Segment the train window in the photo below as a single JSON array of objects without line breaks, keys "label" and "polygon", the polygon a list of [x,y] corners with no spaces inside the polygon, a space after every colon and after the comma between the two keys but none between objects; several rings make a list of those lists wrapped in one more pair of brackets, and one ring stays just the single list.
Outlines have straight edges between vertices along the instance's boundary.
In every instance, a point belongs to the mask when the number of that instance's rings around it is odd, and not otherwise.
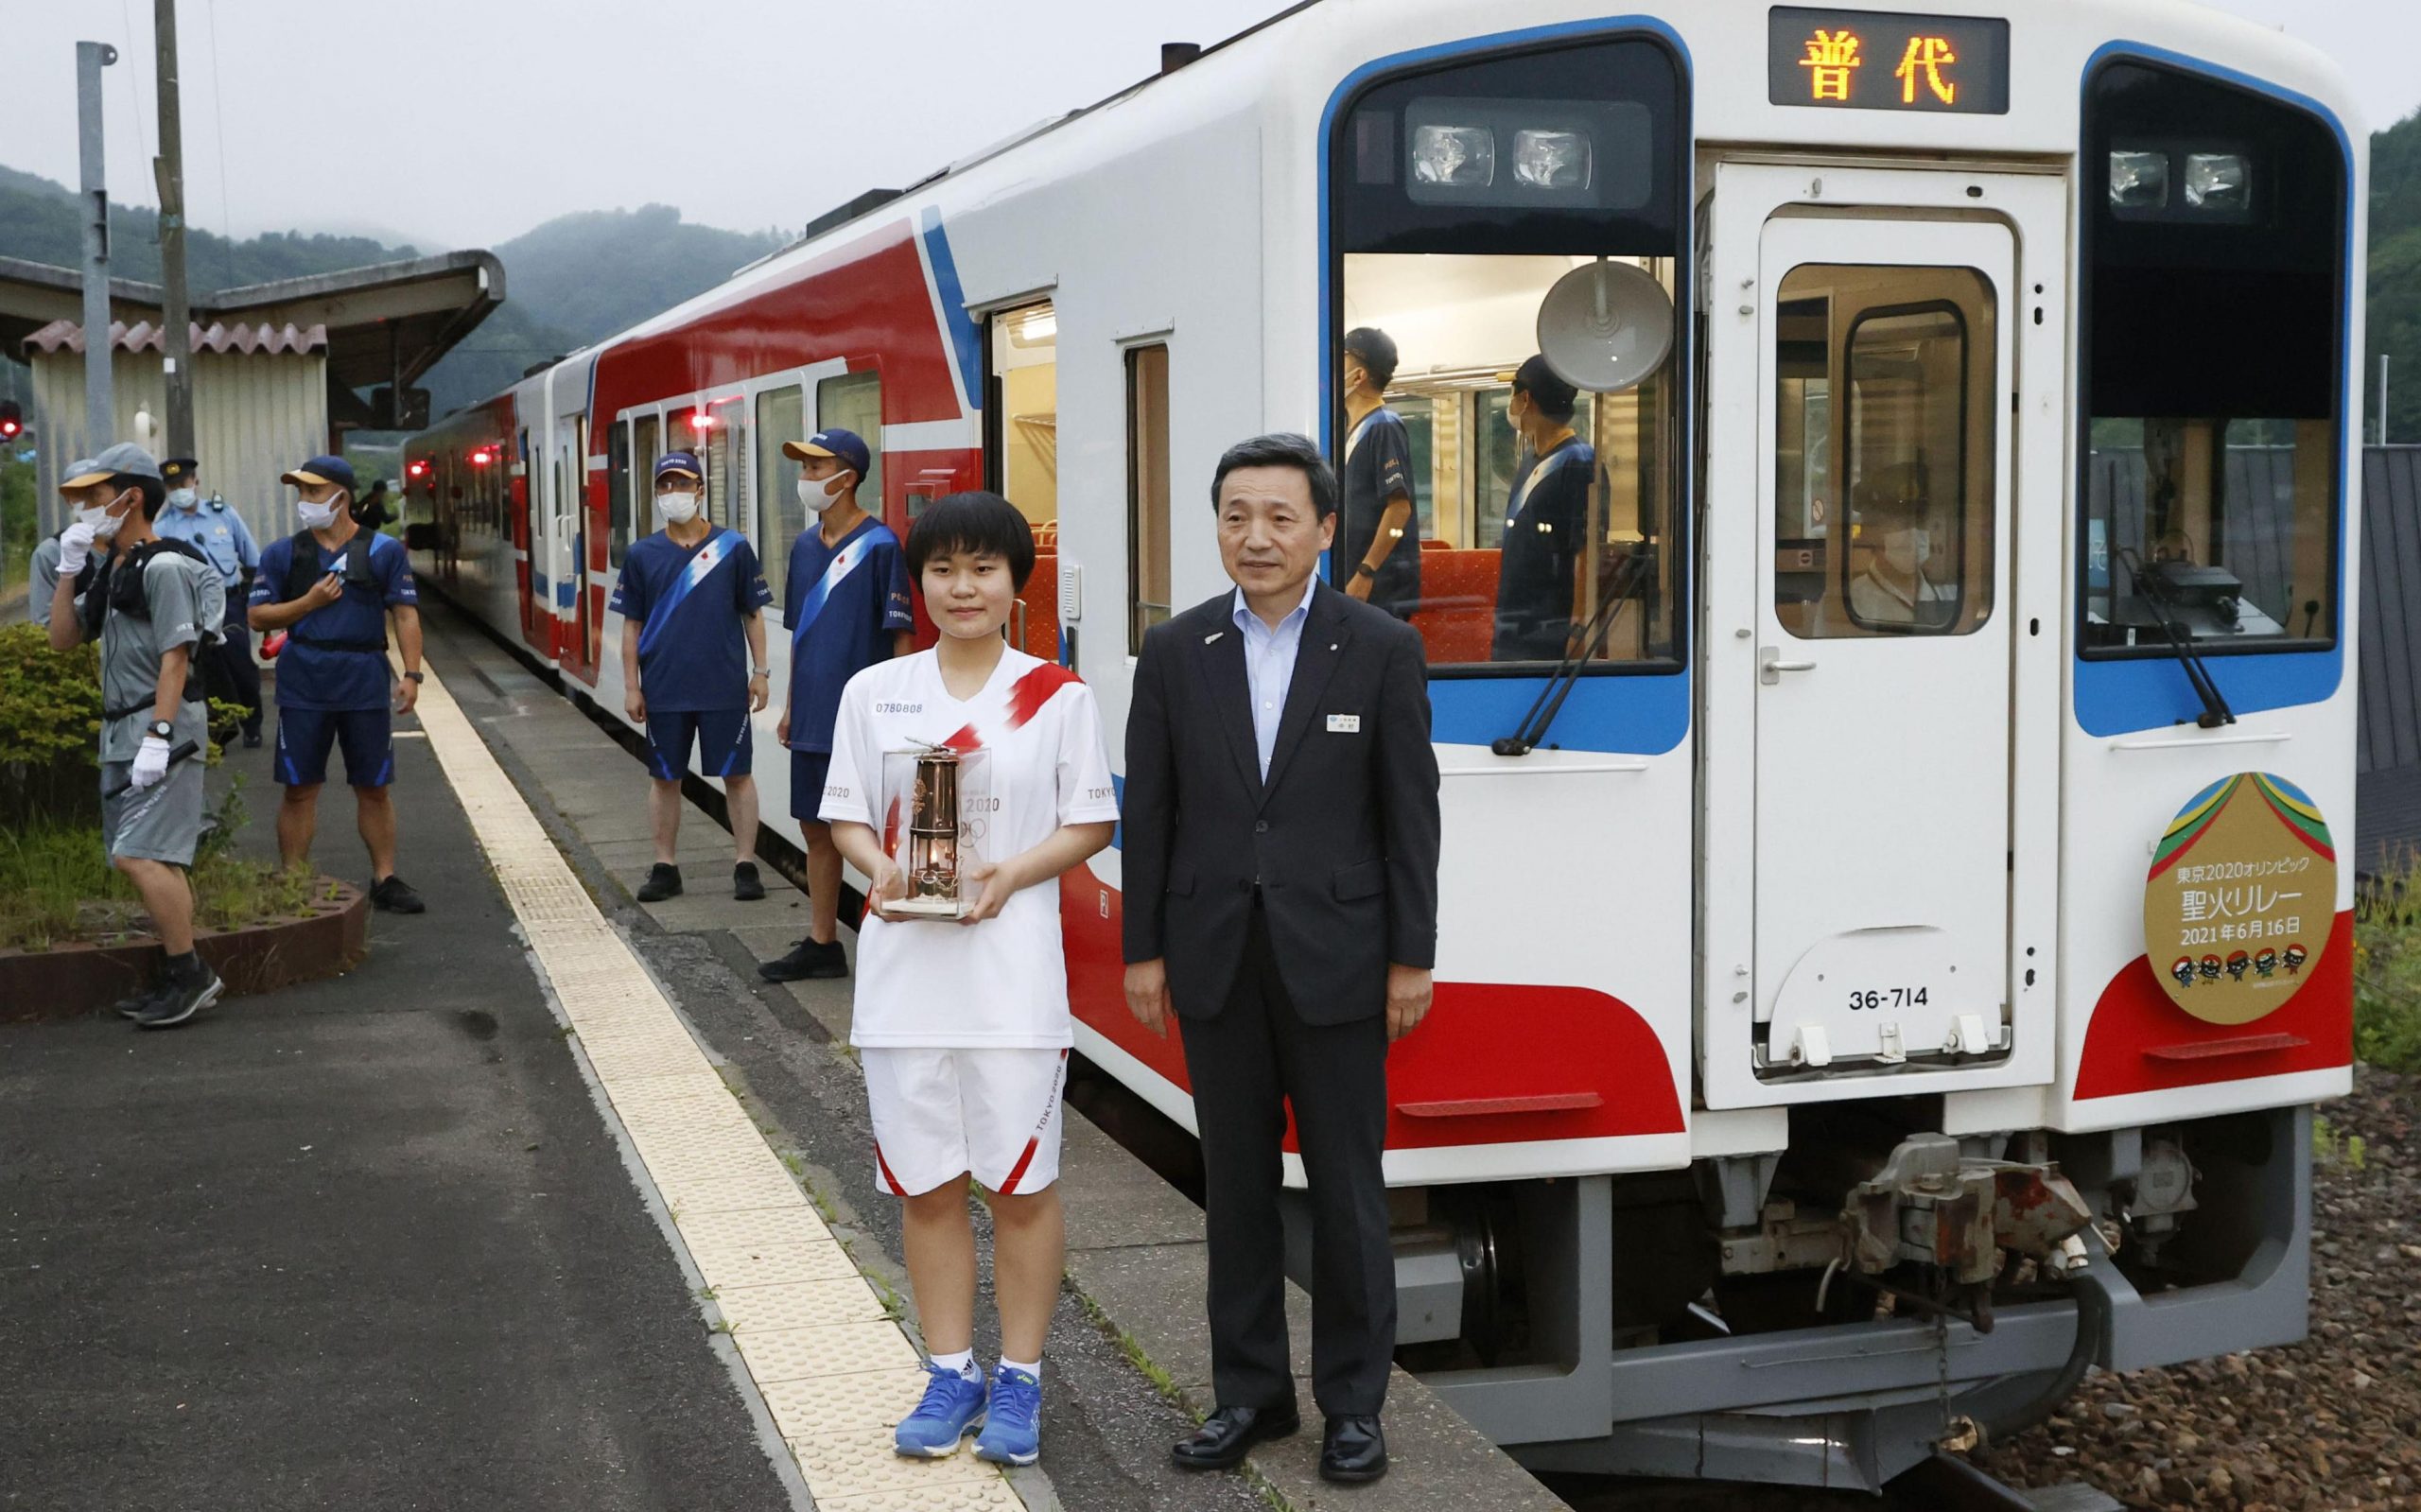
[{"label": "train window", "polygon": [[633,519],[630,443],[626,426],[617,421],[608,428],[609,550],[610,564],[618,568],[622,563],[632,539]]},{"label": "train window", "polygon": [[2326,647],[2337,635],[2345,308],[2346,163],[2332,130],[2306,109],[2149,62],[2117,59],[2093,74],[2086,95],[2083,326],[2079,643],[2084,656],[2170,655],[2179,629],[2203,652]]},{"label": "train window", "polygon": [[1169,349],[1164,343],[1133,348],[1126,353],[1128,460],[1127,479],[1128,600],[1130,607],[1129,653],[1140,653],[1145,632],[1172,615],[1174,596],[1171,559],[1171,506]]},{"label": "train window", "polygon": [[868,445],[870,456],[869,475],[860,482],[858,493],[861,507],[879,517],[884,513],[884,451],[882,434],[880,380],[879,373],[868,371],[824,379],[816,385],[816,429],[845,428],[859,435]]},{"label": "train window", "polygon": [[657,527],[653,506],[654,464],[661,454],[659,419],[654,414],[641,414],[632,420],[634,477],[645,480],[640,497],[650,500],[639,534],[652,533]]},{"label": "train window", "polygon": [[802,388],[794,385],[759,392],[755,403],[758,491],[763,513],[763,532],[758,551],[775,603],[785,602],[788,560],[792,542],[806,528],[806,510],[798,499],[796,486],[801,465],[783,453],[784,443],[805,438]]},{"label": "train window", "polygon": [[1996,315],[1995,293],[1981,274],[1970,269],[1809,265],[1792,269],[1783,281],[1777,328],[1776,613],[1786,631],[1804,638],[1968,634],[1991,618],[1995,524],[1991,393]]},{"label": "train window", "polygon": [[1046,302],[997,313],[990,319],[992,379],[999,408],[997,441],[1000,491],[1035,525],[1038,538],[1047,541],[1054,536],[1057,517],[1056,339],[1055,305]]},{"label": "train window", "polygon": [[[1559,278],[1595,260],[1588,256],[1350,253],[1344,260],[1336,462],[1342,486],[1339,530],[1330,566],[1334,583],[1408,620],[1421,632],[1433,666],[1553,662],[1573,653],[1596,666],[1670,666],[1677,656],[1679,582],[1674,357],[1633,388],[1601,394],[1578,392],[1545,372],[1516,379],[1536,354],[1539,307]],[[1672,288],[1669,260],[1627,260]]]}]

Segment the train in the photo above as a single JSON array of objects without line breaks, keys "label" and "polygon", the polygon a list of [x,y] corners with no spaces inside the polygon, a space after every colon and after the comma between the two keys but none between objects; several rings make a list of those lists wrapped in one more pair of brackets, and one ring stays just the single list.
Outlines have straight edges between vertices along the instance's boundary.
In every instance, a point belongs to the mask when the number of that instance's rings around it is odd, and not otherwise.
[{"label": "train", "polygon": [[[1435,1012],[1390,1057],[1387,1155],[1405,1368],[1533,1469],[1875,1488],[1933,1454],[2040,1423],[2080,1379],[2295,1341],[2308,1327],[2313,1110],[2351,1086],[2354,878],[2331,837],[2353,835],[2365,134],[2343,78],[2310,48],[2183,0],[1934,0],[1925,13],[1707,0],[1611,11],[1583,0],[1315,0],[931,175],[837,207],[783,252],[442,422],[406,446],[406,520],[420,579],[618,719],[615,570],[648,520],[652,461],[677,445],[703,455],[708,515],[754,541],[776,593],[803,519],[779,443],[837,424],[875,443],[863,498],[899,531],[949,491],[996,488],[1034,523],[1041,555],[1009,634],[1091,685],[1117,746],[1142,633],[1178,607],[1226,591],[1205,495],[1219,452],[1258,432],[1302,431],[1345,461],[1345,334],[1384,329],[1401,355],[1385,394],[1409,435],[1419,594],[1401,608],[1426,645],[1445,822]],[[1193,1127],[1181,1048],[1139,1028],[1122,1003],[1116,847],[1061,883],[1079,1053],[1182,1127]],[[1535,356],[1574,390],[1568,428],[1595,462],[1549,574],[1564,634],[1507,636],[1512,552],[1539,549],[1516,490],[1544,442],[1509,376]],[[764,759],[765,813],[795,843],[782,761]]]}]

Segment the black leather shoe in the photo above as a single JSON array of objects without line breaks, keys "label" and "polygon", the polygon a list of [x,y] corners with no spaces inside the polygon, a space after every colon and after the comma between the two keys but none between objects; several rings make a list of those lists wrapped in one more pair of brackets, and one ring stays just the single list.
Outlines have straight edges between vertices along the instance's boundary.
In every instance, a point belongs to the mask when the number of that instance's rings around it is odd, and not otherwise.
[{"label": "black leather shoe", "polygon": [[1300,1418],[1295,1404],[1263,1408],[1221,1406],[1214,1410],[1191,1437],[1173,1446],[1173,1459],[1179,1468],[1199,1470],[1226,1470],[1241,1464],[1255,1442],[1289,1436],[1299,1430]]},{"label": "black leather shoe", "polygon": [[1379,1417],[1375,1416],[1331,1416],[1327,1419],[1318,1470],[1322,1478],[1333,1483],[1357,1484],[1375,1482],[1386,1473],[1387,1457]]}]

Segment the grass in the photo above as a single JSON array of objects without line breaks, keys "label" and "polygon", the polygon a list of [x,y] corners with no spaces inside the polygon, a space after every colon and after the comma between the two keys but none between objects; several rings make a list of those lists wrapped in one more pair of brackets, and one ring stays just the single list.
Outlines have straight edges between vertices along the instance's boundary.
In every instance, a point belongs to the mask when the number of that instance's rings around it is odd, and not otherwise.
[{"label": "grass", "polygon": [[[42,949],[78,940],[107,942],[148,931],[148,922],[132,888],[104,857],[97,826],[43,825],[0,833],[0,947]],[[210,929],[236,929],[267,918],[295,915],[326,896],[322,882],[306,869],[288,871],[216,847],[199,856],[191,876],[196,900],[196,925]]]},{"label": "grass", "polygon": [[2355,1048],[2359,1058],[2374,1066],[2399,1072],[2421,1070],[2421,858],[2366,881],[2357,899],[2355,937]]}]

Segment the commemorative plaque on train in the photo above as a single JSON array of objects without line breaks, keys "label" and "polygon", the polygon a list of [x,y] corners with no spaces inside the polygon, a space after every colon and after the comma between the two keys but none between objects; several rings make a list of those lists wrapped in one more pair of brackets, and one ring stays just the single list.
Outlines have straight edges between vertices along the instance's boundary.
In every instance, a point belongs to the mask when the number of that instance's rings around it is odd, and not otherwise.
[{"label": "commemorative plaque on train", "polygon": [[2190,1016],[2215,1025],[2239,1025],[2257,1020],[2284,1004],[2309,979],[2334,922],[2338,870],[2330,833],[2317,808],[2301,790],[2274,775],[2248,772],[2224,779],[2195,795],[2172,821],[2156,845],[2144,905],[2148,957],[2168,996]]}]

